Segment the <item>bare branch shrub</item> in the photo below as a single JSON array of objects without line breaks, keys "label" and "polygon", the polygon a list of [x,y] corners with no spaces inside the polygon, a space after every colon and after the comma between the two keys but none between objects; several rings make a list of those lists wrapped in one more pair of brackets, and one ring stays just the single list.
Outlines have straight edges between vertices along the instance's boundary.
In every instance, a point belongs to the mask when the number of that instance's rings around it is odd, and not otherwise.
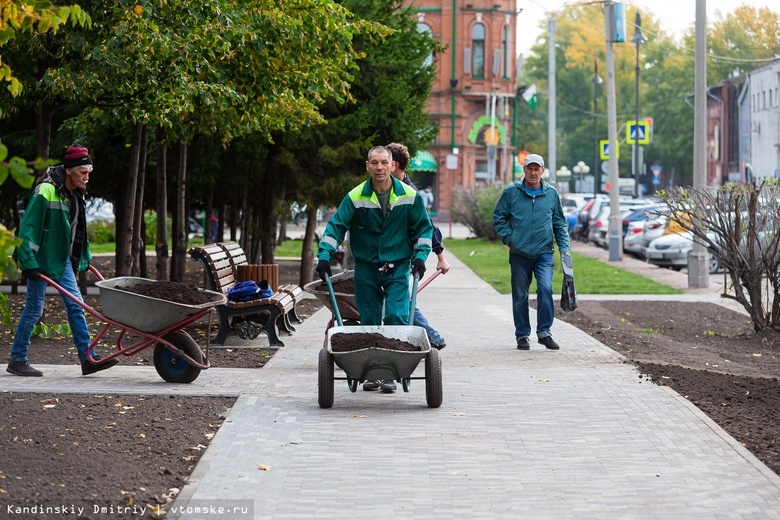
[{"label": "bare branch shrub", "polygon": [[478,237],[490,240],[499,240],[493,228],[493,211],[505,186],[496,183],[486,185],[482,184],[475,186],[454,186],[452,214],[453,212],[453,219],[465,225]]},{"label": "bare branch shrub", "polygon": [[660,197],[670,207],[670,218],[674,218],[685,230],[691,233],[695,241],[705,246],[719,258],[729,280],[722,296],[738,301],[749,314],[756,332],[770,328],[780,332],[780,298],[778,270],[780,266],[780,226],[780,189],[777,181],[772,179],[747,185],[731,183],[716,189],[677,188],[668,192],[661,192]]}]

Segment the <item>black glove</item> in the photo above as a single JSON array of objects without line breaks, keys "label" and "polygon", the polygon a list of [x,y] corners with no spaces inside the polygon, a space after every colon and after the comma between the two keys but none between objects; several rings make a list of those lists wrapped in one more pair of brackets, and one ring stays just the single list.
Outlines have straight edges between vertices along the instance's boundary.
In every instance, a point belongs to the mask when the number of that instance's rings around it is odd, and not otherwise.
[{"label": "black glove", "polygon": [[35,281],[40,280],[40,275],[41,277],[42,271],[38,268],[32,268],[34,269],[23,270],[22,272],[28,280],[29,279]]},{"label": "black glove", "polygon": [[329,261],[325,260],[319,260],[315,270],[323,281],[325,281],[325,277],[326,273],[330,278],[332,275],[331,267]]},{"label": "black glove", "polygon": [[425,263],[422,259],[415,259],[412,264],[411,272],[412,276],[418,275],[418,279],[422,279],[423,276],[426,270]]}]

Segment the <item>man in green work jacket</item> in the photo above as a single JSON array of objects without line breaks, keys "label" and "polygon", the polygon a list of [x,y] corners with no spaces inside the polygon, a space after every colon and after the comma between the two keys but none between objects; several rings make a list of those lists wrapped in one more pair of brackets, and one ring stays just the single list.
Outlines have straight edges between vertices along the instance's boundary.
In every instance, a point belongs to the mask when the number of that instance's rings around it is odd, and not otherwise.
[{"label": "man in green work jacket", "polygon": [[[349,230],[351,248],[355,261],[355,297],[362,325],[409,325],[410,299],[409,274],[423,276],[425,269],[425,261],[432,248],[432,226],[422,198],[413,188],[395,179],[392,175],[394,165],[391,152],[382,145],[371,149],[368,154],[366,168],[371,177],[351,190],[343,199],[338,209],[328,223],[319,244],[317,271],[321,278],[331,275],[330,260]],[[390,380],[382,382],[381,387],[384,392],[395,391],[395,383]]]}]

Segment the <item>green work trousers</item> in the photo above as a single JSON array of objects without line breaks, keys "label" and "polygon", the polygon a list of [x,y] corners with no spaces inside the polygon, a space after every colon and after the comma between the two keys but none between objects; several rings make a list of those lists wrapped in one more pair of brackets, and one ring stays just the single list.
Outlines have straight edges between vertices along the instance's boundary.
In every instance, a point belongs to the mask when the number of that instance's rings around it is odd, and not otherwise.
[{"label": "green work trousers", "polygon": [[[356,304],[361,317],[361,325],[409,325],[410,295],[409,277],[410,267],[410,261],[394,262],[394,268],[383,272],[379,269],[385,264],[379,264],[356,261],[354,274]],[[383,318],[383,304],[384,306],[384,322]]]}]

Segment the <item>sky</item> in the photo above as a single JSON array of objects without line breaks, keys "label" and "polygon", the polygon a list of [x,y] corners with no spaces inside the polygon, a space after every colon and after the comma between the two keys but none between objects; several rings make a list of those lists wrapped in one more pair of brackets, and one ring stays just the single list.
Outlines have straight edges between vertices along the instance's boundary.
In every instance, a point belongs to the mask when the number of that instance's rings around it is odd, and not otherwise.
[{"label": "sky", "polygon": [[[639,6],[641,12],[651,12],[664,30],[678,38],[689,27],[695,24],[696,0],[640,0],[625,3]],[[543,29],[538,28],[539,22],[547,19],[547,15],[541,5],[545,5],[548,11],[557,11],[563,5],[567,3],[577,4],[581,2],[577,0],[564,1],[560,0],[517,0],[517,7],[523,11],[518,16],[518,35],[517,50],[519,54],[528,55],[538,36],[547,30],[546,22]],[[715,20],[715,12],[720,10],[721,16],[731,12],[740,5],[748,5],[752,7],[767,7],[776,12],[780,12],[780,6],[777,0],[706,0],[706,6],[708,22]],[[627,34],[633,35],[633,31],[627,25]]]}]

